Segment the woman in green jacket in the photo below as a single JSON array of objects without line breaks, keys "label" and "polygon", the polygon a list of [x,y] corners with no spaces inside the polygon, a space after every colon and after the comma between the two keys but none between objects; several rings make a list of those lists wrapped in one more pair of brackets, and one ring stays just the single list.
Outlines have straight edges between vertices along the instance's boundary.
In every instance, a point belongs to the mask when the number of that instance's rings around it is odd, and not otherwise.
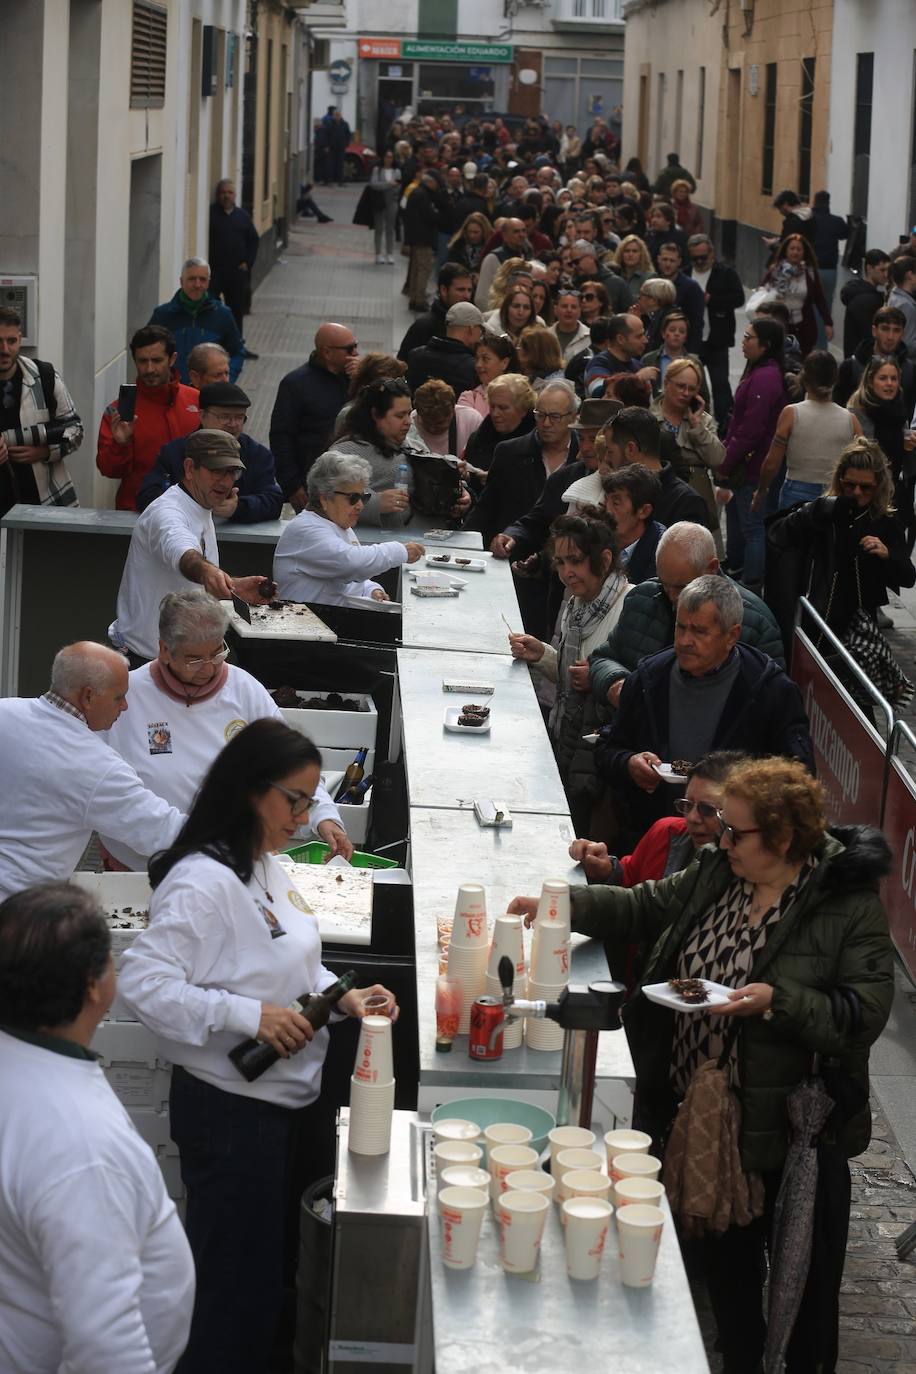
[{"label": "woman in green jacket", "polygon": [[[679,1104],[700,1064],[721,1055],[733,1016],[741,1020],[729,1057],[731,1085],[741,1104],[740,1154],[744,1170],[761,1174],[767,1200],[763,1218],[703,1241],[706,1274],[727,1374],[747,1374],[760,1368],[766,1334],[761,1302],[767,1232],[789,1142],[787,1098],[811,1070],[813,1054],[837,1060],[839,1073],[861,1090],[863,1107],[836,1126],[829,1120],[823,1138],[847,1158],[862,1152],[869,1140],[868,1053],[889,1017],[893,994],[893,954],[878,885],[889,866],[889,848],[879,831],[862,826],[827,833],[820,785],[796,762],[769,758],[736,765],[725,783],[720,846],[700,849],[696,863],[674,877],[628,889],[594,886],[573,889],[573,929],[605,941],[611,966],[619,965],[620,951],[636,940],[654,944],[641,985],[677,978],[703,978],[732,987],[731,1001],[715,1011],[678,1013],[636,996],[624,1016],[637,1073],[634,1120],[663,1147]],[[788,1371],[831,1370],[836,1356],[840,1271],[836,1265],[828,1284],[827,1314],[803,1302],[788,1351]],[[850,1192],[846,1172],[845,1196],[831,1198],[834,1256],[844,1252]],[[812,1290],[825,1291],[824,1257],[814,1253],[808,1280]],[[840,988],[857,1013],[839,1023],[832,993]],[[538,900],[518,897],[509,907],[533,920]]]}]

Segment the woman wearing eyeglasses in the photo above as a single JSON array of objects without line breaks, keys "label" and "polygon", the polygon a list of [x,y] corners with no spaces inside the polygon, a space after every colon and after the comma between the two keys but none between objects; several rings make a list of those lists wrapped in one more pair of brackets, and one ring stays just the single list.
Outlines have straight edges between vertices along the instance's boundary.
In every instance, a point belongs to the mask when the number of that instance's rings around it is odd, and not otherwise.
[{"label": "woman wearing eyeglasses", "polygon": [[[822,1134],[823,1145],[834,1147],[834,1191],[821,1222],[829,1234],[817,1227],[808,1280],[811,1302],[803,1301],[788,1348],[787,1369],[834,1369],[837,1352],[837,1302],[848,1223],[849,1179],[844,1160],[861,1152],[869,1142],[868,1051],[886,1024],[894,995],[893,952],[877,884],[889,868],[890,852],[881,832],[866,826],[828,831],[821,786],[797,762],[774,758],[738,763],[725,778],[719,847],[703,846],[694,864],[672,877],[627,889],[603,886],[572,888],[572,929],[608,942],[612,959],[623,943],[641,939],[654,945],[641,979],[641,987],[675,978],[703,978],[731,988],[728,1002],[716,1009],[676,1013],[636,995],[624,1020],[637,1071],[634,1119],[664,1149],[679,1104],[700,1065],[723,1056],[740,1109],[738,1144],[741,1167],[762,1184],[763,1212],[746,1226],[734,1226],[699,1241],[725,1369],[735,1374],[760,1368],[766,1336],[762,1299],[765,1248],[790,1137],[787,1097],[809,1076],[814,1054],[833,1060],[858,1102],[832,1114]],[[538,899],[517,897],[508,909],[534,920]]]},{"label": "woman wearing eyeglasses", "polygon": [[[224,604],[197,588],[167,595],[161,603],[158,626],[159,644],[157,657],[129,674],[131,710],[123,712],[102,738],[133,767],[146,788],[187,814],[205,773],[232,734],[254,719],[282,716],[279,708],[263,685],[243,669],[226,663],[229,652],[224,639],[229,617]],[[329,845],[329,858],[339,853],[347,859],[354,852],[337,808],[322,785],[318,787],[308,822],[315,836]],[[146,858],[122,843],[103,835],[101,841],[105,867],[113,870],[146,871]]]},{"label": "woman wearing eyeglasses", "polygon": [[380,602],[390,599],[373,577],[403,564],[416,562],[424,551],[423,546],[413,542],[360,543],[353,529],[373,494],[367,488],[373,472],[366,460],[333,450],[317,459],[307,474],[308,507],[285,525],[275,551],[273,569],[280,598],[325,605],[346,605],[350,596]]},{"label": "woman wearing eyeglasses", "polygon": [[[186,1228],[196,1266],[197,1292],[189,1344],[177,1368],[185,1374],[211,1369],[241,1374],[264,1368],[275,1334],[283,1287],[284,1236],[297,1226],[300,1189],[291,1186],[316,1148],[317,1117],[308,1110],[319,1097],[328,1028],[317,1031],[290,1004],[304,993],[327,989],[336,978],[322,963],[318,923],[274,855],[292,842],[319,786],[321,756],[310,741],[278,720],[257,720],[234,736],[211,765],[176,843],[150,862],[150,923],[125,956],[119,978],[121,996],[132,1013],[159,1037],[162,1053],[173,1065],[168,1121],[188,1193]],[[281,1058],[251,1084],[236,1071],[227,1053],[249,1036],[272,1046]],[[380,985],[344,994],[338,1012],[360,1018],[367,995],[387,995],[391,1015],[397,1011],[393,995]]]}]

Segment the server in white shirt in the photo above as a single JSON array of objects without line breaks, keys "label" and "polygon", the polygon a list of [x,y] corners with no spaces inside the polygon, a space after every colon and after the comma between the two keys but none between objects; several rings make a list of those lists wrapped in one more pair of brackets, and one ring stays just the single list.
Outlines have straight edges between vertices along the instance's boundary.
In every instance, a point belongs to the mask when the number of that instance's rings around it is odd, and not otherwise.
[{"label": "server in white shirt", "polygon": [[[284,1227],[298,1221],[285,1215],[285,1172],[305,1109],[318,1098],[329,1030],[318,1030],[288,1005],[305,992],[327,989],[336,978],[322,963],[317,920],[290,884],[288,874],[272,855],[289,842],[313,802],[320,774],[320,755],[312,742],[280,721],[261,718],[234,736],[212,764],[175,845],[150,863],[152,894],[149,925],[124,956],[119,989],[123,1001],[160,1039],[161,1053],[173,1063],[169,1127],[180,1152],[182,1176],[188,1191],[186,1226],[197,1269],[198,1292],[188,1349],[179,1368],[182,1374],[251,1374],[266,1367],[280,1304]],[[251,1083],[241,1076],[226,1056],[246,1036],[269,1043],[282,1057]],[[385,993],[391,1014],[397,1013],[392,994],[377,986],[347,992],[338,1004],[341,1013],[361,1017],[366,996]]]},{"label": "server in white shirt", "polygon": [[100,737],[127,708],[128,672],[124,657],[106,646],[84,641],[64,648],[53,659],[50,690],[39,698],[6,698],[0,705],[0,898],[50,878],[69,878],[95,830],[109,834],[117,842],[130,845],[145,857],[173,842],[185,815],[157,794],[146,789],[135,771]]},{"label": "server in white shirt", "polygon": [[[129,674],[130,711],[118,717],[105,736],[106,742],[136,771],[145,786],[182,812],[187,812],[208,768],[228,740],[252,720],[283,715],[265,687],[243,669],[225,663],[229,652],[224,639],[229,616],[223,605],[200,588],[165,595],[160,608],[158,657]],[[319,784],[309,819],[312,831],[329,846],[329,859],[338,854],[349,860],[353,851],[338,810],[325,788]],[[129,870],[146,869],[146,861],[129,843],[102,832],[102,844],[116,862]]]},{"label": "server in white shirt", "polygon": [[95,1029],[111,1005],[116,984],[108,928],[95,899],[82,889],[58,882],[37,885],[0,904],[0,1277],[0,1370],[12,1374],[169,1374],[187,1341],[194,1295],[194,1272],[189,1246],[155,1158],[111,1089],[90,1046]]},{"label": "server in white shirt", "polygon": [[156,657],[159,606],[164,595],[198,583],[217,599],[229,599],[233,594],[252,604],[266,604],[258,589],[265,581],[259,576],[233,578],[221,569],[212,512],[229,498],[244,468],[237,439],[219,430],[199,430],[186,439],[183,483],[170,488],[142,512],[133,531],[118,594],[116,618],[108,631],[113,644],[129,653],[132,667]]},{"label": "server in white shirt", "polygon": [[372,494],[369,486],[372,476],[372,466],[364,459],[332,450],[322,455],[312,466],[307,477],[308,507],[286,525],[275,550],[274,571],[279,597],[330,605],[344,605],[353,595],[376,602],[389,600],[383,588],[372,579],[374,575],[418,560],[425,550],[421,544],[393,542],[362,545],[353,530]]}]

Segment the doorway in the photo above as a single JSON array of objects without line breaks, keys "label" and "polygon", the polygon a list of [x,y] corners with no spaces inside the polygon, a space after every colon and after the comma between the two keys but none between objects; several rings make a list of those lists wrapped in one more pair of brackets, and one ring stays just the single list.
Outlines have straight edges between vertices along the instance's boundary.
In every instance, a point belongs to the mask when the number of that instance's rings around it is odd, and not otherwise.
[{"label": "doorway", "polygon": [[403,109],[413,104],[413,79],[380,77],[377,84],[377,112],[375,136],[375,147],[380,156],[385,148],[388,133],[392,124]]},{"label": "doorway", "polygon": [[161,202],[161,153],[133,160],[131,164],[130,187],[127,295],[127,338],[148,321],[158,302],[160,261]]}]

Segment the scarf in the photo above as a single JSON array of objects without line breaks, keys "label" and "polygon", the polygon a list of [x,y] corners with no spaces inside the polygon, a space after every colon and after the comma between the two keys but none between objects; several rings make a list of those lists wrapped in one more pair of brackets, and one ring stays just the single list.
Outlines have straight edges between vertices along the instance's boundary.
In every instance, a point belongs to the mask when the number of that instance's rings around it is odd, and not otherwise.
[{"label": "scarf", "polygon": [[228,677],[228,666],[224,661],[211,680],[206,684],[199,686],[184,684],[161,660],[155,659],[150,666],[150,674],[156,686],[167,695],[188,707],[198,702],[215,696],[224,686]]},{"label": "scarf", "polygon": [[192,300],[182,289],[179,289],[179,300],[182,308],[194,318],[207,303],[209,298],[207,292],[197,301]]},{"label": "scarf", "polygon": [[572,596],[565,603],[561,612],[558,651],[556,697],[550,712],[549,725],[551,734],[556,737],[562,727],[570,696],[574,691],[570,683],[569,668],[582,658],[582,646],[590,631],[607,616],[615,601],[625,592],[627,585],[625,576],[619,570],[612,570],[604,582],[596,598],[588,602]]},{"label": "scarf", "polygon": [[903,445],[904,429],[907,424],[908,416],[902,393],[899,389],[897,394],[892,400],[880,400],[866,391],[862,398],[861,409],[871,422],[874,429],[874,437],[887,458],[894,473],[898,475],[905,456]]}]

